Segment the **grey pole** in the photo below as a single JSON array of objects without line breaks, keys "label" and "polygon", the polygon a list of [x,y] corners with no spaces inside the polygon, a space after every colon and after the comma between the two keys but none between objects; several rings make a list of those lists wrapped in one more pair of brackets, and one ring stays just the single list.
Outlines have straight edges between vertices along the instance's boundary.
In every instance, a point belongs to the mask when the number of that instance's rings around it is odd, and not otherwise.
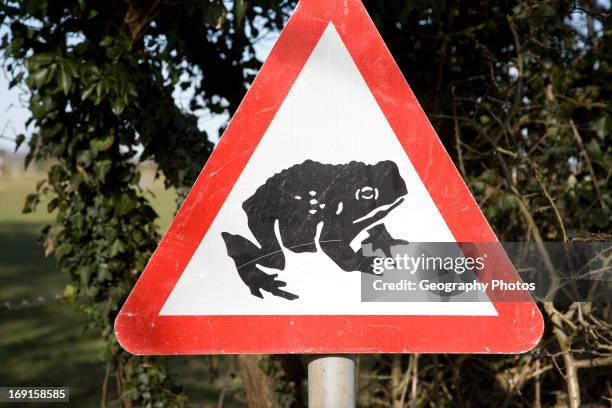
[{"label": "grey pole", "polygon": [[326,355],[312,356],[309,361],[308,366],[308,396],[309,408],[355,408],[355,355]]}]

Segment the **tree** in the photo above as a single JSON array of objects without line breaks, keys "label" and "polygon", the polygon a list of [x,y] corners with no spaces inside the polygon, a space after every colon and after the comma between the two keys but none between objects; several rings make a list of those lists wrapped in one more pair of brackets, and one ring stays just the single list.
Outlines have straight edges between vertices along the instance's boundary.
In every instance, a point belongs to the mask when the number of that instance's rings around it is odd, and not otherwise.
[{"label": "tree", "polygon": [[[115,371],[125,405],[182,405],[185,400],[180,390],[167,376],[160,359],[130,357],[119,350],[111,326],[117,311],[156,244],[155,216],[139,183],[138,161],[154,159],[167,184],[184,196],[213,148],[192,112],[233,113],[260,65],[253,46],[266,32],[280,30],[295,2],[283,1],[186,1],[88,0],[53,2],[43,0],[1,1],[2,24],[10,29],[1,41],[13,85],[26,84],[35,132],[29,142],[28,161],[53,160],[48,176],[26,202],[26,212],[43,202],[58,214],[55,223],[43,231],[46,252],[54,254],[62,270],[73,278],[64,295],[75,300],[108,342],[108,367]],[[611,116],[611,35],[609,7],[593,0],[576,3],[560,1],[411,1],[366,1],[366,5],[401,68],[501,240],[523,241],[605,239],[610,234]],[[600,367],[610,365],[610,304],[573,304],[569,305],[547,304],[544,309],[549,319],[544,340],[531,354],[514,357],[436,356],[381,356],[361,359],[362,375],[360,398],[364,405],[432,405],[508,403],[515,405],[560,403],[578,407],[580,399],[602,405],[607,385]],[[300,382],[304,375],[295,362],[281,356],[256,362],[242,360],[247,384],[268,384],[274,399],[270,404],[301,406]],[[177,107],[172,95],[176,88],[193,89],[188,111]]]},{"label": "tree", "polygon": [[258,29],[251,25],[262,14],[266,21],[259,29],[274,29],[283,21],[277,5],[235,2],[231,13],[221,1],[195,2],[84,1],[58,1],[1,2],[2,23],[11,29],[3,40],[8,72],[13,76],[12,85],[25,83],[30,91],[31,121],[37,130],[29,141],[28,161],[54,160],[47,179],[40,182],[37,191],[28,197],[25,210],[30,212],[41,200],[46,200],[48,211],[58,209],[56,222],[43,231],[46,253],[53,252],[62,270],[73,278],[73,283],[66,287],[65,298],[79,300],[81,307],[108,342],[109,367],[114,369],[125,404],[182,404],[183,396],[168,379],[161,365],[154,364],[151,358],[134,358],[121,351],[114,338],[112,327],[114,317],[156,244],[155,214],[139,184],[140,173],[136,162],[151,159],[157,163],[167,185],[176,188],[181,198],[193,182],[212,149],[212,144],[197,127],[196,117],[177,108],[171,95],[176,87],[195,86],[199,100],[192,101],[193,108],[200,104],[215,113],[235,109],[257,65],[252,45]]}]

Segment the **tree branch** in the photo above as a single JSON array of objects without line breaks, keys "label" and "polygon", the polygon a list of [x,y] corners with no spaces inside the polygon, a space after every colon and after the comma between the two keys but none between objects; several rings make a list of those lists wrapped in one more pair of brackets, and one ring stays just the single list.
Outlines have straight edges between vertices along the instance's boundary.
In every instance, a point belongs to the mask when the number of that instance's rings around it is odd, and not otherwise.
[{"label": "tree branch", "polygon": [[573,120],[574,119],[570,119],[570,126],[572,130],[573,135],[579,146],[584,157],[597,197],[601,207],[606,212],[607,207],[599,187],[598,181],[593,168],[591,160],[585,147],[581,136]]}]

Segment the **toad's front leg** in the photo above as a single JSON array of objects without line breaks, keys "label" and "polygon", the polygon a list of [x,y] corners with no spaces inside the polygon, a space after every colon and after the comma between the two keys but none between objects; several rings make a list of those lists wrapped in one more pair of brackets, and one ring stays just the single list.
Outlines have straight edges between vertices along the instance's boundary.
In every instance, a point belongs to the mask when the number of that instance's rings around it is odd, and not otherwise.
[{"label": "toad's front leg", "polygon": [[319,241],[320,246],[324,253],[344,271],[358,271],[366,273],[375,274],[373,267],[374,257],[367,257],[357,253],[350,247],[350,242],[336,239],[326,239],[323,235]]},{"label": "toad's front leg", "polygon": [[393,238],[387,230],[385,224],[378,224],[367,230],[369,235],[361,244],[361,250],[357,253],[363,253],[363,245],[372,244],[372,251],[374,252],[380,249],[388,257],[393,257],[393,248],[399,246],[407,245],[410,243],[405,240]]}]

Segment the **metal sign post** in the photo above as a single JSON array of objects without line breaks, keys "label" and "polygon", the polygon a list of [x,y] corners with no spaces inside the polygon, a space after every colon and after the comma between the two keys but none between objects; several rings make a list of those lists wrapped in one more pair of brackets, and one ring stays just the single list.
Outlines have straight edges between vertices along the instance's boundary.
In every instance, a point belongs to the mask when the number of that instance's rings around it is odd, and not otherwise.
[{"label": "metal sign post", "polygon": [[322,355],[314,356],[309,360],[308,367],[308,397],[309,407],[314,408],[354,408],[356,391],[355,384],[355,355],[349,354],[345,355]]}]

